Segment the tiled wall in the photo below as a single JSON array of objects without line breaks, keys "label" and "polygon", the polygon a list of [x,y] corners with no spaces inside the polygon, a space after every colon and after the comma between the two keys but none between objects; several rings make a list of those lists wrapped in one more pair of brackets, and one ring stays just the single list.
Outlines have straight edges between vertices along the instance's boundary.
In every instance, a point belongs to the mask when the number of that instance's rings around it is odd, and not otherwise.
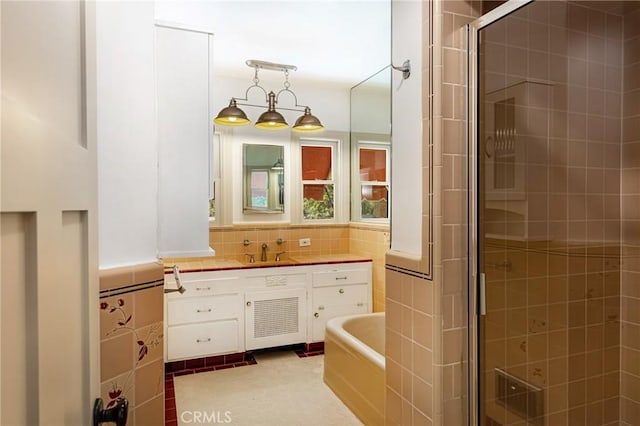
[{"label": "tiled wall", "polygon": [[[434,351],[441,349],[431,332],[438,326],[434,323],[438,318],[435,314],[434,286],[432,281],[387,269],[386,320],[386,339],[385,343],[386,371],[386,424],[390,426],[394,425],[433,424],[432,420],[439,400],[438,393],[441,389],[440,384],[434,376]],[[447,388],[448,392],[453,393],[453,389]]]},{"label": "tiled wall", "polygon": [[[300,255],[325,255],[349,253],[371,257],[373,261],[372,273],[373,277],[373,312],[385,311],[385,290],[384,257],[389,247],[389,225],[370,225],[363,223],[352,223],[343,225],[250,226],[239,226],[224,228],[210,228],[210,246],[215,249],[217,257],[242,260],[246,259],[246,254],[253,254],[259,259],[262,244],[266,243],[268,247],[268,259],[272,260],[276,252],[285,252],[280,256],[284,258]],[[299,247],[298,240],[302,238],[311,238],[311,246]],[[251,242],[247,247],[242,244],[245,239]],[[280,238],[284,241],[280,246],[275,242]]]},{"label": "tiled wall", "polygon": [[[220,228],[210,228],[210,246],[216,251],[216,257],[244,259],[246,254],[253,254],[259,259],[262,244],[266,243],[268,247],[268,257],[270,261],[277,252],[284,252],[283,257],[293,257],[297,255],[317,255],[349,253],[349,225],[299,226],[268,226],[239,226]],[[302,238],[311,238],[311,246],[299,247],[298,240]],[[275,241],[280,237],[284,242],[279,246]],[[245,239],[251,243],[247,246],[242,245]]]},{"label": "tiled wall", "polygon": [[[525,186],[531,201],[524,215],[529,234],[537,241],[486,240],[490,253],[486,263],[498,265],[509,259],[509,268],[488,266],[488,312],[485,332],[489,337],[485,357],[490,364],[506,366],[517,376],[546,388],[547,424],[616,424],[619,419],[630,424],[638,423],[638,354],[640,336],[637,282],[640,263],[638,259],[638,164],[622,165],[622,214],[620,191],[621,126],[625,133],[622,161],[639,158],[637,97],[638,53],[637,35],[627,28],[625,50],[625,98],[619,81],[623,71],[621,16],[606,3],[538,2],[520,11],[514,23],[502,28],[503,34],[503,58],[491,64],[493,74],[486,81],[514,82],[527,77],[553,84],[528,99],[529,103],[518,111],[526,122],[537,123],[520,136],[527,140]],[[387,420],[389,424],[463,425],[466,417],[466,258],[467,214],[464,82],[465,56],[462,26],[480,14],[481,2],[461,1],[425,2],[423,35],[424,57],[434,61],[423,68],[425,128],[433,128],[433,135],[425,135],[423,146],[433,143],[433,212],[434,252],[432,281],[387,269]],[[502,424],[516,424],[523,420],[489,402],[491,413]],[[620,214],[623,218],[624,258],[622,286],[622,335],[620,339]],[[432,306],[428,314],[417,307],[424,299],[415,299],[415,289],[425,286],[431,294]],[[417,361],[414,350],[428,351],[432,360],[430,368]],[[415,323],[417,312],[430,318],[429,325]],[[640,28],[637,16],[627,17],[634,29]],[[507,66],[506,57],[521,58]],[[625,120],[621,122],[621,105],[625,104]],[[551,16],[551,25],[542,21]]]},{"label": "tiled wall", "polygon": [[[424,167],[433,166],[433,182],[424,184],[424,188],[433,188],[433,210],[427,213],[425,226],[433,229],[433,260],[431,277],[387,269],[387,424],[394,425],[427,424],[440,425],[462,425],[467,417],[466,382],[466,249],[466,191],[465,90],[464,68],[466,52],[461,27],[481,14],[475,9],[481,2],[452,1],[423,2],[423,57],[426,64],[423,68],[423,113],[425,133],[423,137],[424,152],[433,157],[424,161]],[[425,199],[431,195],[425,192]]]},{"label": "tiled wall", "polygon": [[110,269],[100,271],[101,384],[101,395],[105,408],[110,408],[120,396],[127,398],[129,405],[128,425],[164,425],[164,371],[163,348],[163,291],[164,277],[162,264],[156,263],[139,265]]},{"label": "tiled wall", "polygon": [[389,233],[389,227],[385,226],[360,224],[352,223],[349,228],[349,253],[355,254],[369,257],[373,259],[372,269],[373,287],[373,312],[381,312],[385,311],[385,271],[384,267],[385,255],[390,246]]},{"label": "tiled wall", "polygon": [[433,189],[442,194],[441,227],[441,236],[436,243],[441,245],[436,251],[440,256],[442,274],[435,277],[441,290],[439,298],[442,317],[441,348],[438,368],[442,371],[442,397],[440,403],[442,415],[441,425],[463,424],[469,414],[467,407],[467,301],[467,240],[468,226],[466,165],[467,161],[466,134],[466,80],[464,71],[466,62],[466,44],[462,28],[481,14],[482,2],[464,1],[443,1],[441,30],[442,36],[441,67],[434,63],[435,69],[442,74],[442,82],[434,87],[439,91],[439,104],[441,108],[442,133],[434,136],[435,144],[440,145],[441,159],[441,186]]},{"label": "tiled wall", "polygon": [[640,7],[636,2],[634,11],[629,10],[624,19],[624,74],[621,188],[622,246],[623,263],[621,289],[621,357],[620,422],[625,425],[633,425],[640,424],[640,244],[640,62]]}]

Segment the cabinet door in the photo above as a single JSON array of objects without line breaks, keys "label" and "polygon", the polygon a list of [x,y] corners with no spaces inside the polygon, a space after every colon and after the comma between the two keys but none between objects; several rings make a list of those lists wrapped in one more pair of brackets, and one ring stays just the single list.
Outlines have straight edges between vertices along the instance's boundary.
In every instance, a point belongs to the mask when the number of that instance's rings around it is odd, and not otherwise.
[{"label": "cabinet door", "polygon": [[327,307],[348,305],[352,306],[363,303],[366,304],[368,299],[368,286],[363,284],[364,285],[349,285],[314,288],[313,291],[313,306],[314,310],[319,308],[322,306]]},{"label": "cabinet door", "polygon": [[317,287],[313,289],[312,335],[312,341],[323,341],[324,337],[326,322],[330,319],[335,317],[370,312],[370,307],[368,301],[368,294],[370,287],[365,284],[356,284],[352,285],[345,285],[321,287]]},{"label": "cabinet door", "polygon": [[247,350],[278,346],[306,342],[306,288],[292,288],[276,290],[245,293],[245,341]]},{"label": "cabinet door", "polygon": [[226,321],[220,321],[196,324],[181,325],[168,327],[168,334],[167,357],[169,361],[173,360],[189,358],[194,358],[225,353],[232,353],[242,351],[239,339],[239,322],[236,320],[228,320]]}]

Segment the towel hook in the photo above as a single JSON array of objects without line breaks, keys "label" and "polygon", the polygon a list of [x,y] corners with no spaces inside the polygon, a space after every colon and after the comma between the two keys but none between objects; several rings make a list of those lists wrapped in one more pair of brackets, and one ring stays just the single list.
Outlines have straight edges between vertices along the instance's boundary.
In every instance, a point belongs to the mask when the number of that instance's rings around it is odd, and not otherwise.
[{"label": "towel hook", "polygon": [[403,62],[402,66],[396,66],[392,64],[391,63],[391,67],[395,70],[401,71],[405,80],[409,78],[411,73],[411,69],[410,60],[408,59]]}]

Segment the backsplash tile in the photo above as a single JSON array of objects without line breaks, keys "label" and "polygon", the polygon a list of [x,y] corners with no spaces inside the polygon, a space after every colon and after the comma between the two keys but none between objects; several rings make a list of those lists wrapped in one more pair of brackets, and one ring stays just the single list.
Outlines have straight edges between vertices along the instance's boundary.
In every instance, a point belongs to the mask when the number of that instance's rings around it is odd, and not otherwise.
[{"label": "backsplash tile", "polygon": [[[384,259],[390,245],[389,225],[355,223],[340,225],[288,225],[280,226],[272,225],[222,227],[210,229],[210,245],[216,252],[216,257],[245,261],[248,254],[252,254],[255,259],[259,259],[262,243],[268,244],[267,256],[270,261],[280,251],[283,259],[300,255],[325,255],[350,253],[369,257],[373,260],[372,265],[373,312],[381,312],[385,310],[385,284]],[[311,238],[311,246],[299,247],[298,240],[302,238]],[[250,242],[248,246],[243,245],[244,239]],[[282,239],[282,245],[277,244],[277,239]]]}]

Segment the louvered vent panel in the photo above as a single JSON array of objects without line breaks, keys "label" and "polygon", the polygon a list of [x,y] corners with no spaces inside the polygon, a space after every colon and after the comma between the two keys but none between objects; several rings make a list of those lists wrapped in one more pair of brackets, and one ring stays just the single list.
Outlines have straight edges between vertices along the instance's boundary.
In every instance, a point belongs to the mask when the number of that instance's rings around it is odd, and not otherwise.
[{"label": "louvered vent panel", "polygon": [[290,297],[288,298],[265,300],[258,300],[254,302],[254,338],[259,338],[294,333],[298,332],[298,297]]}]

